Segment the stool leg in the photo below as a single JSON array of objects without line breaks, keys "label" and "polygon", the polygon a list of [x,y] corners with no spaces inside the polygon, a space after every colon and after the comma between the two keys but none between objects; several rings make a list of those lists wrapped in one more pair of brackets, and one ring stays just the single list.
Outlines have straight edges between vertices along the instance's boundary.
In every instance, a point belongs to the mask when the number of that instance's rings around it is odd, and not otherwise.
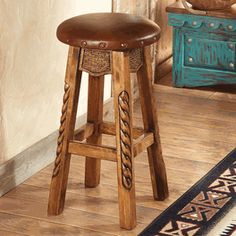
[{"label": "stool leg", "polygon": [[134,171],[133,160],[134,162],[133,153],[133,147],[132,124],[132,104],[131,83],[129,69],[129,52],[113,52],[113,63],[113,73],[113,77],[114,87],[113,85],[114,93],[115,121],[116,125],[116,136],[117,158],[118,186],[119,205],[120,219],[120,224],[121,228],[128,229],[133,229],[136,225],[136,213],[135,192]]},{"label": "stool leg", "polygon": [[[93,135],[87,139],[87,143],[100,145],[102,141],[102,137],[100,132],[99,134],[99,125],[102,123],[103,119],[103,104],[104,82],[104,76],[96,77],[90,75],[89,78],[89,83],[88,102],[88,106],[87,121],[93,123],[95,127],[95,131]],[[88,187],[95,187],[99,185],[100,179],[100,175],[101,161],[102,160],[93,158],[87,157],[86,156],[85,173],[85,186]]]},{"label": "stool leg", "polygon": [[57,150],[57,155],[54,168],[51,182],[49,198],[48,207],[48,215],[58,215],[63,211],[68,178],[70,161],[70,156],[71,156],[68,152],[68,144],[69,140],[73,139],[75,124],[77,108],[80,87],[81,77],[81,71],[78,70],[79,48],[70,47],[69,49],[67,67],[65,81],[65,91],[63,99],[63,103],[61,121],[61,125],[59,131],[58,143]]},{"label": "stool leg", "polygon": [[165,165],[163,160],[160,140],[158,123],[156,109],[156,104],[152,92],[152,72],[150,51],[150,47],[145,47],[143,51],[143,66],[139,70],[137,74],[141,105],[143,120],[144,124],[144,128],[146,131],[153,132],[155,141],[154,144],[149,147],[147,151],[148,151],[149,164],[153,190],[154,199],[159,200],[163,200],[168,197],[168,189],[166,173]]}]

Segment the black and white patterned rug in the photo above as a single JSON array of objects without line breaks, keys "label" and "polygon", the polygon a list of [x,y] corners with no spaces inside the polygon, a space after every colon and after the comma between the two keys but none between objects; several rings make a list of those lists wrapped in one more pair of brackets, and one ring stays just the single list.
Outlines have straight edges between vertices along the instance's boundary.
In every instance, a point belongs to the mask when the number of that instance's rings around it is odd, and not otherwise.
[{"label": "black and white patterned rug", "polygon": [[150,224],[144,231],[139,234],[139,236],[208,236],[206,235],[215,236],[236,236],[236,149],[235,149],[229,154],[199,181]]}]

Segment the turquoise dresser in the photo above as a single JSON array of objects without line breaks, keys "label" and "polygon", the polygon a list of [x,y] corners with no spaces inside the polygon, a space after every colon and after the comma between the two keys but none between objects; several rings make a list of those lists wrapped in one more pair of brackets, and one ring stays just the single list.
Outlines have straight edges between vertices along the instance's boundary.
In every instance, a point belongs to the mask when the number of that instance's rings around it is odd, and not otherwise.
[{"label": "turquoise dresser", "polygon": [[[218,13],[219,12],[211,12],[211,16],[195,15],[186,11],[180,3],[175,3],[175,4],[167,8],[169,25],[173,27],[173,85],[177,87],[188,87],[203,86],[221,84],[236,84],[236,11],[233,9]],[[226,12],[228,14],[222,14]]]}]

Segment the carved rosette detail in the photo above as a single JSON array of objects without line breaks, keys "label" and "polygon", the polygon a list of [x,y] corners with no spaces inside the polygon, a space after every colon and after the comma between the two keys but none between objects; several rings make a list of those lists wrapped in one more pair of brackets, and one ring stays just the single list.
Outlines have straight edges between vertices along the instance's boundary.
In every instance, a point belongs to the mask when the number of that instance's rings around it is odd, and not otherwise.
[{"label": "carved rosette detail", "polygon": [[129,95],[126,91],[122,91],[119,96],[118,99],[119,114],[120,120],[119,119],[120,129],[120,136],[121,156],[121,163],[122,179],[122,183],[124,187],[129,191],[132,187],[132,158],[131,141],[131,137],[130,116]]},{"label": "carved rosette detail", "polygon": [[58,175],[61,167],[61,157],[63,145],[64,135],[66,120],[68,104],[69,98],[70,86],[65,82],[64,90],[63,103],[60,122],[59,134],[57,144],[56,157],[54,165],[53,176],[54,177]]}]

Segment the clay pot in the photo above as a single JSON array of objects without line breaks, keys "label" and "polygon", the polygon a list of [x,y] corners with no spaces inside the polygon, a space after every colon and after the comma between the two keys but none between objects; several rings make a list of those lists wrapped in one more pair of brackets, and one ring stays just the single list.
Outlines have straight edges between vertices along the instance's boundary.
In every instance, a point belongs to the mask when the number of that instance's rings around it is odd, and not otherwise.
[{"label": "clay pot", "polygon": [[192,5],[193,9],[208,11],[209,10],[221,10],[229,8],[234,4],[236,3],[236,0],[183,0],[181,1],[186,3],[184,5],[188,2]]}]

